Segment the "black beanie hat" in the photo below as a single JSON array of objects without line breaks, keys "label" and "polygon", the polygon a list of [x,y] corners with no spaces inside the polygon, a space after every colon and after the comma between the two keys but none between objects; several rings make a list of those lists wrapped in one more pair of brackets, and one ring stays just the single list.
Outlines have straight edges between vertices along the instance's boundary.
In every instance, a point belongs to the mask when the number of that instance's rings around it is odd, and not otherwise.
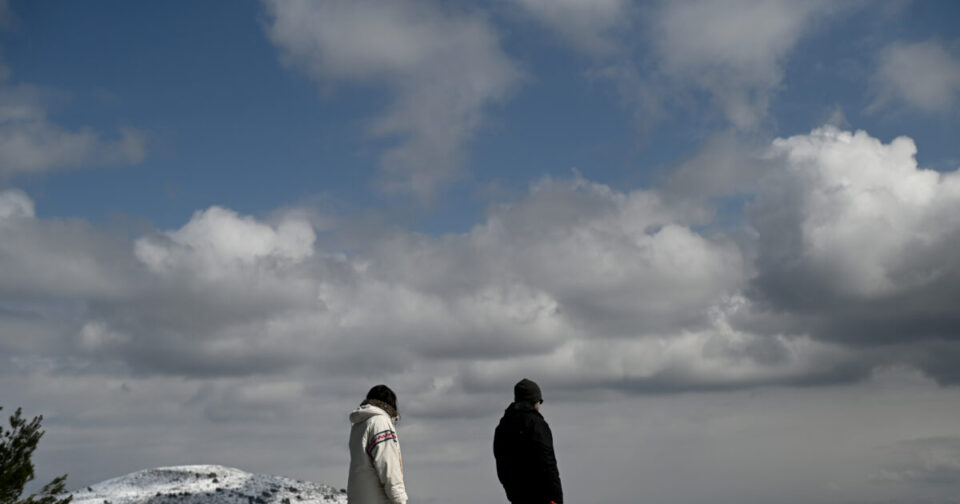
[{"label": "black beanie hat", "polygon": [[543,400],[541,391],[538,385],[531,380],[524,378],[514,386],[514,402],[520,402],[537,403]]}]

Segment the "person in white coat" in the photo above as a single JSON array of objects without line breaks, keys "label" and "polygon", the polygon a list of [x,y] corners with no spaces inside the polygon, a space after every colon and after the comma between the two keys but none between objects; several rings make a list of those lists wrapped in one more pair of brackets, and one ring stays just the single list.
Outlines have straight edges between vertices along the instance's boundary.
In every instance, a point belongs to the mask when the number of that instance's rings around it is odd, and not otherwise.
[{"label": "person in white coat", "polygon": [[385,385],[377,385],[368,392],[367,397],[349,416],[352,426],[349,444],[351,459],[348,481],[347,496],[349,504],[404,504],[408,501],[403,478],[403,463],[395,424],[399,419],[395,392]]}]

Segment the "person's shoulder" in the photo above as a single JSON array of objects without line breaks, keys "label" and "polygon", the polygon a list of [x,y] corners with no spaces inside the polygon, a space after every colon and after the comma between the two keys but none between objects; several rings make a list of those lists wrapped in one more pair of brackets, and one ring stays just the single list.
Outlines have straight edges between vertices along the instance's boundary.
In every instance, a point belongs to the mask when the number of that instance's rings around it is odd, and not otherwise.
[{"label": "person's shoulder", "polygon": [[394,430],[393,423],[386,412],[381,413],[383,414],[377,414],[373,415],[368,419],[367,424],[370,428],[380,431],[387,430]]},{"label": "person's shoulder", "polygon": [[549,430],[549,426],[544,416],[540,412],[533,410],[528,415],[524,415],[527,422],[537,428]]}]

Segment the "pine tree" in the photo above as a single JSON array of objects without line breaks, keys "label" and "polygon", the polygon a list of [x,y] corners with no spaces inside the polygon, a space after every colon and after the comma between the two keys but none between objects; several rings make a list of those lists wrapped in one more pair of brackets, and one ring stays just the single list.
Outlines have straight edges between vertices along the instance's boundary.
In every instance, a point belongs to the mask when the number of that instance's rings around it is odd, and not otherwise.
[{"label": "pine tree", "polygon": [[20,499],[26,483],[34,479],[34,468],[31,457],[44,431],[40,430],[41,415],[28,422],[21,417],[21,409],[18,408],[15,414],[9,418],[10,430],[5,432],[0,424],[0,504],[67,504],[72,500],[72,496],[63,497],[67,474],[56,478],[42,488],[40,492],[32,495],[25,499]]}]

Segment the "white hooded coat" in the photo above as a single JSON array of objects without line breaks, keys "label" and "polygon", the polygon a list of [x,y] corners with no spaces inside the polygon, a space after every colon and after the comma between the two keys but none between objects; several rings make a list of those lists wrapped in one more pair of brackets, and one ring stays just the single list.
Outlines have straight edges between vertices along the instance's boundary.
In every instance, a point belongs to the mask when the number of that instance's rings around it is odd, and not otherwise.
[{"label": "white hooded coat", "polygon": [[383,409],[369,404],[360,406],[349,415],[352,426],[349,444],[351,459],[348,481],[348,504],[405,504],[407,500],[403,478],[402,458],[395,426],[393,421]]}]

